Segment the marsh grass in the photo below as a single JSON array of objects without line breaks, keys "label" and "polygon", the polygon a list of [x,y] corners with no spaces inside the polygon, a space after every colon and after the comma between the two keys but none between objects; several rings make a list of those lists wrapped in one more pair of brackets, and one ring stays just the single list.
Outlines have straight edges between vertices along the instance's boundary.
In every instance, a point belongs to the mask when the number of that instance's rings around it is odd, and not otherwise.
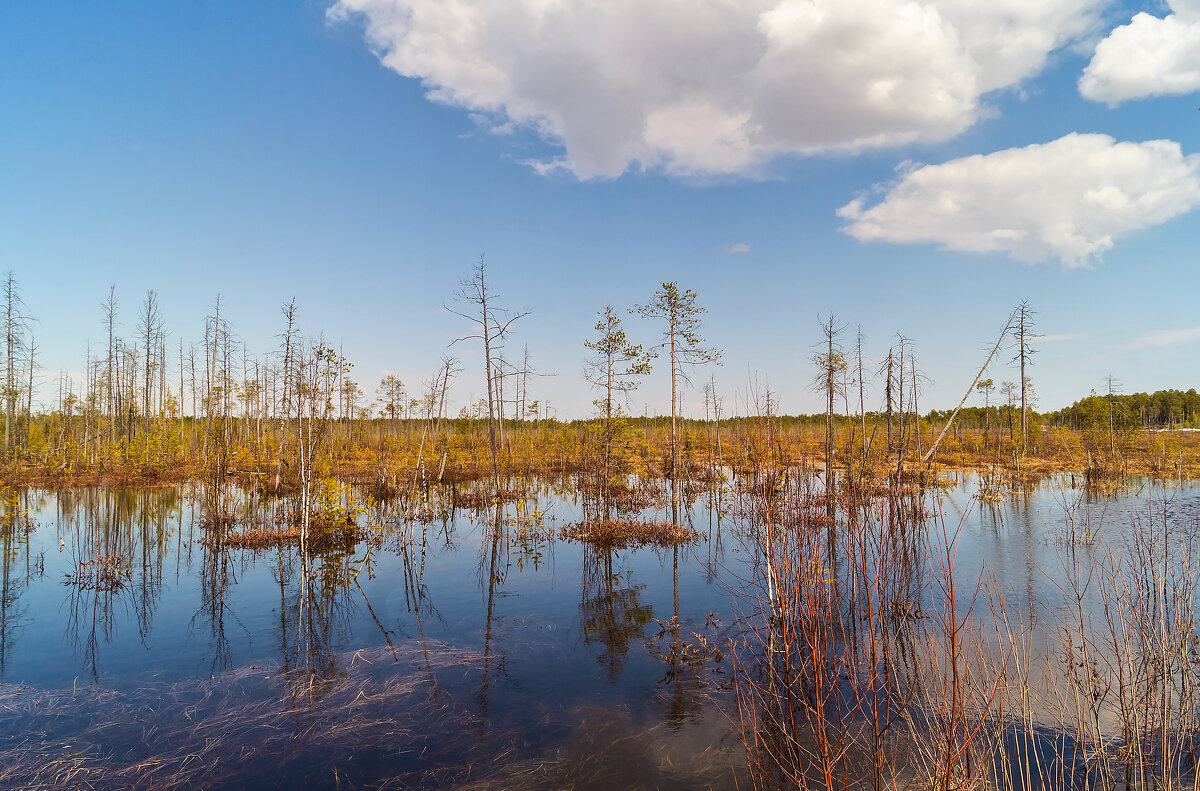
[{"label": "marsh grass", "polygon": [[684,545],[698,542],[701,538],[699,532],[688,526],[665,521],[614,519],[566,524],[558,533],[559,540],[582,542],[601,549],[625,549],[643,547],[667,547]]},{"label": "marsh grass", "polygon": [[[259,550],[300,544],[303,530],[299,525],[283,524],[243,528],[219,537],[210,533],[201,537],[197,542],[203,546],[213,546],[218,543],[229,548]],[[311,551],[320,552],[330,549],[351,549],[367,537],[367,530],[353,523],[343,521],[330,524],[311,525],[308,540]]]},{"label": "marsh grass", "polygon": [[[736,487],[740,537],[755,564],[736,589],[743,636],[733,653],[738,722],[754,787],[817,789],[997,789],[1001,791],[1195,791],[1200,785],[1200,561],[1193,548],[1200,537],[1200,522],[1187,507],[1149,501],[1123,530],[1103,529],[1085,499],[1099,496],[1093,486],[1065,505],[1063,533],[1049,529],[1046,543],[1059,555],[1062,571],[1049,577],[1041,594],[1003,589],[990,573],[964,580],[957,547],[962,525],[947,525],[936,489],[920,492],[842,485],[832,502],[833,518],[821,518],[830,501],[821,483],[792,472],[769,471]],[[980,484],[974,499],[983,507],[996,507],[1004,492],[994,477]]]}]

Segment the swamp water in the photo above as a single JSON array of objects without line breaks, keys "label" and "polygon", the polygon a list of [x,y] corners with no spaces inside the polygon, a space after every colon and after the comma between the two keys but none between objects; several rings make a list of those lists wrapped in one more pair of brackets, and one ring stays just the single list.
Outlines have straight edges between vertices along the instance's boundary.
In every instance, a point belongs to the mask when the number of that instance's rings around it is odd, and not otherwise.
[{"label": "swamp water", "polygon": [[[409,788],[732,788],[747,785],[746,760],[733,690],[729,641],[741,639],[755,549],[732,503],[735,493],[700,492],[684,511],[701,541],[677,549],[645,548],[605,552],[554,537],[559,527],[582,518],[580,500],[568,487],[531,485],[520,508],[510,502],[499,533],[484,514],[450,507],[450,492],[435,493],[422,522],[389,523],[388,514],[367,512],[358,521],[384,525],[356,547],[313,555],[305,576],[297,547],[216,550],[203,543],[201,489],[23,491],[5,504],[0,636],[0,787]],[[1086,532],[1088,549],[1121,541],[1137,515],[1153,507],[1191,521],[1200,515],[1200,487],[1143,485],[1091,498],[1062,477],[989,504],[977,501],[978,479],[969,475],[931,500],[946,524],[959,525],[956,560],[971,588],[985,562],[1007,595],[1059,607],[1064,597],[1063,542]],[[661,497],[643,516],[662,519],[670,514]]]}]

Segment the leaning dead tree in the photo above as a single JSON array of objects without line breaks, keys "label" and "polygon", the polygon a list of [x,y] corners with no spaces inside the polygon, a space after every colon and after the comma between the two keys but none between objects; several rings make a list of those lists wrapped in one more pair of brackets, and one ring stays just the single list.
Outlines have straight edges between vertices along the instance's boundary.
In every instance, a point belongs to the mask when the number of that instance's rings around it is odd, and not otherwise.
[{"label": "leaning dead tree", "polygon": [[975,389],[978,383],[997,352],[1019,321],[1020,313],[1026,306],[1022,302],[1022,306],[1012,312],[1009,316],[1000,334],[986,359],[940,433],[929,449],[921,458],[921,463],[927,463],[934,455],[943,439],[946,435],[967,399]]}]

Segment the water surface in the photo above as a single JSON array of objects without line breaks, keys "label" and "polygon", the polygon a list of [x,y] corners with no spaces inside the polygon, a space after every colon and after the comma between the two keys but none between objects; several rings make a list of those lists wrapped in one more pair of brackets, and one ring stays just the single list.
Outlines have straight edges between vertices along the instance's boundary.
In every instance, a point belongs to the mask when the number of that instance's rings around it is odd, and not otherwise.
[{"label": "water surface", "polygon": [[[383,528],[351,550],[314,556],[306,583],[297,549],[216,549],[201,542],[206,499],[201,489],[26,491],[8,504],[0,617],[0,734],[9,748],[9,764],[39,756],[62,763],[61,779],[104,768],[162,763],[155,785],[355,787],[733,787],[744,761],[731,704],[728,655],[685,664],[670,661],[675,617],[681,641],[719,646],[738,634],[734,604],[752,556],[730,491],[700,493],[685,515],[703,539],[690,547],[602,552],[551,537],[559,525],[582,518],[578,500],[561,486],[539,485],[498,533],[486,516],[449,506],[451,493],[433,493],[426,521]],[[1061,603],[1067,545],[1093,552],[1125,542],[1131,522],[1157,512],[1182,521],[1200,509],[1200,490],[1191,485],[1138,484],[1107,496],[1090,495],[1061,477],[990,503],[977,502],[978,478],[967,476],[929,500],[930,509],[958,538],[959,577],[973,583],[985,566],[1009,595],[1052,607]],[[115,584],[98,588],[71,580],[97,554],[120,570]],[[387,512],[362,517],[387,523]]]}]

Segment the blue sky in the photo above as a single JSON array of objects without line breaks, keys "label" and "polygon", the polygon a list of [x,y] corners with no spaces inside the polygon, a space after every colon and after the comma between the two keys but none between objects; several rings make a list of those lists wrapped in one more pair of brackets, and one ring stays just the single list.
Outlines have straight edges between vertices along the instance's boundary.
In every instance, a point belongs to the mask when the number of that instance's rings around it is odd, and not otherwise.
[{"label": "blue sky", "polygon": [[[415,385],[433,371],[448,342],[470,330],[442,307],[482,253],[503,304],[532,313],[516,325],[508,349],[515,358],[525,344],[544,373],[531,396],[549,400],[561,416],[585,416],[595,396],[579,375],[597,310],[646,301],[663,279],[694,289],[708,310],[705,336],[726,355],[715,375],[728,409],[743,401],[749,377],[771,382],[785,411],[818,411],[821,399],[809,390],[818,316],[833,310],[850,329],[862,324],[868,357],[881,359],[899,332],[914,341],[927,382],[923,406],[954,406],[1012,306],[1029,299],[1043,334],[1032,375],[1043,409],[1067,405],[1114,373],[1127,391],[1196,386],[1200,343],[1195,297],[1200,166],[1199,59],[1200,11],[1188,3],[1129,5],[1082,0],[996,2],[1002,20],[976,19],[965,2],[763,0],[750,3],[564,3],[547,20],[543,3],[459,4],[456,18],[426,0],[346,0],[330,12],[330,3],[40,3],[11,6],[0,34],[0,266],[14,271],[35,322],[45,399],[61,371],[80,372],[87,345],[104,337],[101,302],[114,282],[127,336],[146,288],[158,290],[173,345],[197,341],[216,297],[252,355],[269,351],[282,326],[279,304],[296,297],[303,329],[344,347],[367,394],[387,371]],[[631,399],[634,413],[670,408],[662,365]],[[459,343],[466,369],[453,395],[457,406],[482,393],[478,354]],[[1016,29],[1046,40],[1020,56],[997,56],[995,37]],[[626,328],[635,339],[653,342],[659,329],[631,315]],[[1004,357],[988,374],[997,382],[1018,378]]]}]

